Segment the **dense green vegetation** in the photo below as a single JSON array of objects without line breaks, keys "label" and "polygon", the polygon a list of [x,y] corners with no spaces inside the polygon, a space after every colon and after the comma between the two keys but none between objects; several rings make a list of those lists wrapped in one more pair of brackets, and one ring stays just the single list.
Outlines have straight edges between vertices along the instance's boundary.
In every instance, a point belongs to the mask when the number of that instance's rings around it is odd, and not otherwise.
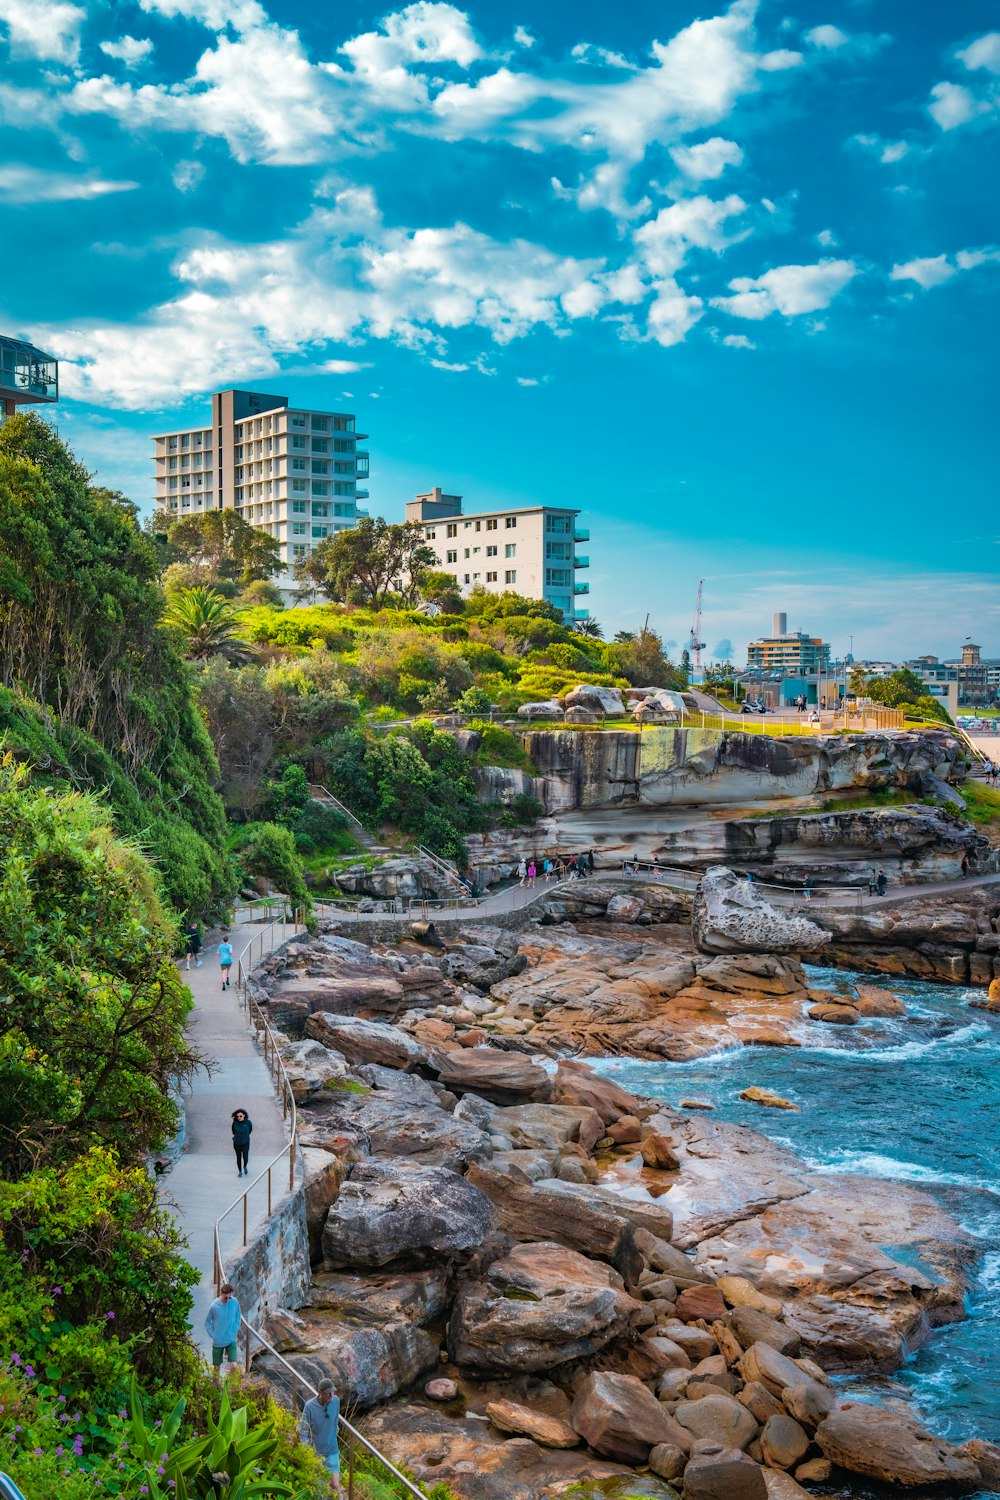
[{"label": "dense green vegetation", "polygon": [[164,604],[156,545],[137,526],[135,508],[122,496],[96,487],[45,421],[33,415],[17,415],[0,426],[0,743],[53,779],[80,789],[95,789],[107,798],[118,831],[140,843],[155,858],[174,906],[209,914],[225,907],[235,890],[235,872],[225,850],[225,809],[214,787],[220,770],[192,691],[192,675],[170,633],[160,626]]},{"label": "dense green vegetation", "polygon": [[949,725],[952,721],[940,700],[927,693],[925,684],[912,670],[900,668],[884,676],[867,676],[861,668],[854,668],[847,684],[851,692],[889,708],[899,709],[907,720],[941,722]]}]

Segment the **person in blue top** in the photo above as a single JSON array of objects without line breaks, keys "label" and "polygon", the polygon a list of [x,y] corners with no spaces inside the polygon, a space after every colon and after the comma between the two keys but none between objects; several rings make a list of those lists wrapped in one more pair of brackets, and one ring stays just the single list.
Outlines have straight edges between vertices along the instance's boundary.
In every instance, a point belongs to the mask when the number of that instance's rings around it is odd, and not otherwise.
[{"label": "person in blue top", "polygon": [[302,1439],[310,1444],[323,1461],[331,1477],[331,1485],[334,1495],[340,1495],[340,1467],[338,1437],[339,1419],[339,1402],[332,1380],[324,1379],[319,1382],[316,1395],[305,1404],[301,1415],[299,1431]]},{"label": "person in blue top", "polygon": [[231,969],[233,961],[233,954],[228,932],[224,932],[222,940],[218,947],[218,953],[221,967],[222,985],[223,991],[229,987]]},{"label": "person in blue top", "polygon": [[214,1378],[218,1382],[223,1359],[233,1366],[238,1363],[237,1339],[241,1321],[241,1308],[233,1287],[229,1282],[223,1282],[219,1289],[219,1295],[212,1303],[207,1313],[204,1326],[212,1344],[212,1361]]}]

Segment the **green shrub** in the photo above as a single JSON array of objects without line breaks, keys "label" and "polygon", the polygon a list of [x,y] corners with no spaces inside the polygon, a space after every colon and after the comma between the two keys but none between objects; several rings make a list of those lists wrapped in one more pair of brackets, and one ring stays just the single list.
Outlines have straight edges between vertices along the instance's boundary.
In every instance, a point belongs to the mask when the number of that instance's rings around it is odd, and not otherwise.
[{"label": "green shrub", "polygon": [[267,881],[278,891],[288,897],[293,906],[308,909],[312,903],[304,880],[302,866],[292,831],[273,822],[260,822],[245,825],[235,830],[232,837],[233,848],[242,870],[249,877],[258,877]]}]

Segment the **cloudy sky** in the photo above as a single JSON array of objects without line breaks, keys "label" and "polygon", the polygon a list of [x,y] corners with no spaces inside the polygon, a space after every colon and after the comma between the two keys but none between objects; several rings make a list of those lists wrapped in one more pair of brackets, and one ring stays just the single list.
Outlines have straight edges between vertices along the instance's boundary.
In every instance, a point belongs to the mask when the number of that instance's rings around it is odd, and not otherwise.
[{"label": "cloudy sky", "polygon": [[996,217],[1000,107],[1000,7],[992,0],[670,0],[417,3],[391,11],[363,0],[0,0],[0,330],[30,335],[64,360],[59,427],[102,478],[148,506],[149,432],[200,418],[210,390],[232,383],[285,394],[296,404],[354,410],[372,441],[371,509],[399,519],[406,496],[435,483],[465,494],[470,507],[539,500],[580,506],[592,531],[591,610],[609,630],[651,620],[680,643],[690,628],[698,577],[705,577],[705,640],[738,655],[775,609],[859,655],[952,654],[969,635],[1000,656],[1000,489],[997,482],[996,365],[1000,240]]}]

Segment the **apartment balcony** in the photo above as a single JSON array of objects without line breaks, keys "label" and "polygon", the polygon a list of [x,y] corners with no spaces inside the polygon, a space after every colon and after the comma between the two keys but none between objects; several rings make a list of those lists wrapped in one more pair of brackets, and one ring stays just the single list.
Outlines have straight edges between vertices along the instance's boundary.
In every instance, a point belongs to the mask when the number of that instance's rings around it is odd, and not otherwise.
[{"label": "apartment balcony", "polygon": [[572,618],[576,621],[581,621],[589,619],[589,610],[585,609],[574,609],[572,613]]},{"label": "apartment balcony", "polygon": [[583,555],[576,555],[573,560],[573,564],[575,568],[589,568],[590,564],[589,556]]},{"label": "apartment balcony", "polygon": [[358,500],[369,500],[369,492],[367,489],[357,488],[355,492],[355,498]]},{"label": "apartment balcony", "polygon": [[574,596],[589,595],[589,582],[574,582],[573,589]]},{"label": "apartment balcony", "polygon": [[573,534],[575,543],[590,542],[590,531],[586,528],[575,529]]},{"label": "apartment balcony", "polygon": [[359,480],[364,480],[369,478],[369,462],[370,456],[368,452],[356,452],[356,475]]}]

